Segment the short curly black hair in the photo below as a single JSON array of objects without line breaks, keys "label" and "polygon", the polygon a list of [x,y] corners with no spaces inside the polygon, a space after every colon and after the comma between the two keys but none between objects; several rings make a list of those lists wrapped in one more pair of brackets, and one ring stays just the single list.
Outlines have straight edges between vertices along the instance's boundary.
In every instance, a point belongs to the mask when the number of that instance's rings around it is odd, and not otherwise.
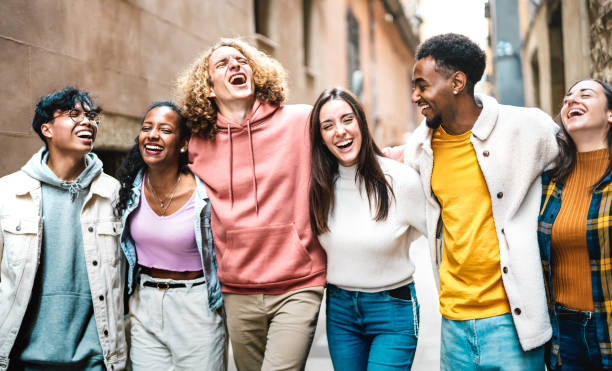
[{"label": "short curly black hair", "polygon": [[41,98],[36,104],[34,116],[32,122],[32,129],[38,134],[42,140],[46,143],[46,139],[42,133],[41,128],[42,124],[54,120],[54,113],[59,110],[66,111],[74,108],[77,103],[81,103],[82,106],[87,105],[91,111],[101,113],[101,108],[95,105],[89,92],[83,91],[71,86],[67,87],[49,94]]},{"label": "short curly black hair", "polygon": [[467,37],[459,34],[452,33],[448,33],[431,37],[425,41],[417,48],[416,57],[417,60],[431,56],[436,61],[436,70],[447,72],[449,75],[454,72],[460,71],[466,74],[468,82],[467,87],[469,93],[473,95],[473,90],[476,83],[481,79],[485,69],[486,59],[484,51],[474,42]]}]

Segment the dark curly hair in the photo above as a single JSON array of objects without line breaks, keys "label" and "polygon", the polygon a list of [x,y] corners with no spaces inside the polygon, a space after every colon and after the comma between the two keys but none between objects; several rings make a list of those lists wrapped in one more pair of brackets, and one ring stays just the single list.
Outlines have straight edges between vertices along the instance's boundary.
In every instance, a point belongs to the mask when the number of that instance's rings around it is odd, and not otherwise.
[{"label": "dark curly hair", "polygon": [[[120,184],[119,199],[115,207],[115,211],[118,216],[121,216],[127,207],[127,203],[131,196],[132,184],[138,172],[146,168],[147,166],[142,157],[139,149],[138,136],[135,139],[135,145],[129,150],[120,167],[117,173]],[[178,114],[179,118],[179,129],[180,141],[190,137],[190,131],[186,124],[186,120],[180,109],[175,103],[168,101],[159,101],[151,104],[146,110],[142,117],[141,126],[149,112],[155,108],[160,107],[168,107]],[[189,172],[188,163],[188,152],[180,153],[179,160],[179,171],[183,173]]]},{"label": "dark curly hair", "polygon": [[486,63],[486,59],[484,51],[474,42],[465,36],[453,33],[448,33],[431,37],[421,44],[417,49],[416,56],[417,60],[431,56],[436,61],[436,70],[439,72],[444,72],[448,75],[459,70],[467,75],[467,91],[473,95],[474,87],[481,78],[484,72]]},{"label": "dark curly hair", "polygon": [[82,106],[88,105],[90,111],[101,113],[101,108],[95,105],[89,92],[82,91],[75,87],[69,86],[44,96],[36,103],[34,116],[32,122],[32,128],[46,144],[46,139],[43,135],[41,129],[42,124],[52,121],[56,111],[67,111],[74,108],[77,103],[81,103]]}]

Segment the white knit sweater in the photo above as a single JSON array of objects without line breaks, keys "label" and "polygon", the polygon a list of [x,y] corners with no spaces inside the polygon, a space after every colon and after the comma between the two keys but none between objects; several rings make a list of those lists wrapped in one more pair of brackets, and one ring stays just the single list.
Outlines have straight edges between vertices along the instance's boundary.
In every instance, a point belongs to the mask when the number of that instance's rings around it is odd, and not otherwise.
[{"label": "white knit sweater", "polygon": [[371,211],[364,185],[359,188],[355,178],[356,166],[347,167],[339,166],[339,175],[334,186],[335,202],[333,210],[329,215],[328,224],[330,231],[319,236],[319,240],[327,253],[327,281],[346,290],[373,292],[396,288],[411,282],[414,271],[414,265],[410,259],[408,251],[411,242],[426,231],[425,200],[418,174],[412,168],[386,158],[378,157],[379,164],[394,190],[395,198],[391,205],[387,219],[382,221],[375,221],[376,209],[373,201]]}]

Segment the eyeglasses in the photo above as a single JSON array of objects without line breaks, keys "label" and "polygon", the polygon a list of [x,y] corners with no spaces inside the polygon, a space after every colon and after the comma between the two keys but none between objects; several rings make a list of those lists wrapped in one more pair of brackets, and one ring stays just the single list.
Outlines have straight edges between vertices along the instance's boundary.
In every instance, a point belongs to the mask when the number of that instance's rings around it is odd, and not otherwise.
[{"label": "eyeglasses", "polygon": [[96,124],[96,125],[100,125],[103,121],[103,117],[97,112],[93,111],[89,111],[85,112],[81,110],[75,109],[71,109],[65,112],[72,120],[74,123],[78,124],[83,121],[86,116],[89,121]]}]

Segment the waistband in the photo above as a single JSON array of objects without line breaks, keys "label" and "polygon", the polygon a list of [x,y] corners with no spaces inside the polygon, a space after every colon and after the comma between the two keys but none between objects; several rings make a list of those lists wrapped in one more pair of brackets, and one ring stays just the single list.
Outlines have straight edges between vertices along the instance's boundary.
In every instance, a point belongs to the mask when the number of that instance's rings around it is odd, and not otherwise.
[{"label": "waistband", "polygon": [[593,312],[577,310],[573,309],[567,308],[559,304],[555,304],[555,310],[557,315],[559,319],[571,320],[582,321],[587,321],[591,319],[593,315]]},{"label": "waistband", "polygon": [[196,286],[202,285],[206,282],[205,277],[199,277],[195,279],[189,280],[178,280],[155,278],[142,273],[140,276],[140,285],[146,287],[152,287],[163,290],[171,289],[176,288],[190,288]]},{"label": "waistband", "polygon": [[411,300],[414,295],[412,294],[414,290],[414,281],[407,284],[393,289],[374,292],[370,292],[347,290],[339,287],[333,284],[329,283],[327,285],[327,289],[331,291],[342,292],[349,295],[354,297],[365,296],[389,296],[397,298],[401,298],[407,300]]}]

